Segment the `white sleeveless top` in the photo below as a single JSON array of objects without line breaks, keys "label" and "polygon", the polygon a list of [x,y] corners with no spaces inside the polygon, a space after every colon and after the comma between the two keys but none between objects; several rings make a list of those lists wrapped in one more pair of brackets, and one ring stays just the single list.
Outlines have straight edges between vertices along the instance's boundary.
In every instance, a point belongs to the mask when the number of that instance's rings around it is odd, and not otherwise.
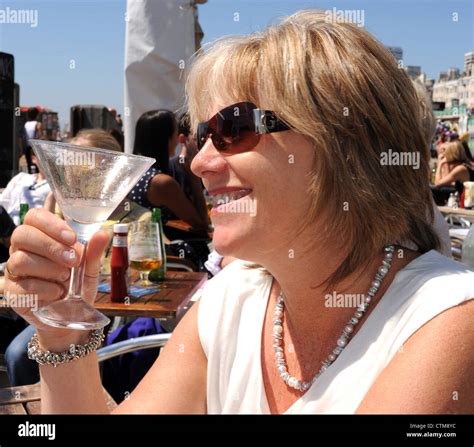
[{"label": "white sleeveless top", "polygon": [[[431,319],[445,310],[474,297],[474,271],[463,264],[449,259],[433,250],[420,256],[398,271],[386,292],[369,315],[366,321],[334,363],[321,375],[308,391],[287,410],[286,414],[320,413],[341,414],[353,414],[374,382],[406,340],[418,329]],[[247,269],[243,261],[235,261],[207,283],[201,295],[198,316],[198,330],[201,343],[207,358],[207,409],[210,414],[230,413],[265,414],[270,412],[264,389],[261,365],[261,337],[266,307],[273,278],[258,269]]]}]

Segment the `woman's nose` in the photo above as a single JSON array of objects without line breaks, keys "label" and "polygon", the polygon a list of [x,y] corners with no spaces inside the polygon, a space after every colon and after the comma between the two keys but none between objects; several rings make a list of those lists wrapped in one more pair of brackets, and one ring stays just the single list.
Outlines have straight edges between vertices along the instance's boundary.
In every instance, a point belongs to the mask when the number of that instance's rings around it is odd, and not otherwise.
[{"label": "woman's nose", "polygon": [[192,160],[191,169],[194,174],[202,178],[206,178],[206,175],[210,175],[221,172],[225,170],[226,163],[223,157],[213,144],[211,138],[209,138],[201,149]]}]

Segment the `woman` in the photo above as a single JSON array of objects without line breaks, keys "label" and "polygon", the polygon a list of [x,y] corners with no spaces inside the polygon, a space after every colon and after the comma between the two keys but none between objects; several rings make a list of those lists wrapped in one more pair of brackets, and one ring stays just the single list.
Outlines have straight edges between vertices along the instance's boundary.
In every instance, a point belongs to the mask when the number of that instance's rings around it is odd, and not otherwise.
[{"label": "woman", "polygon": [[[472,329],[474,277],[472,270],[437,253],[438,239],[425,216],[432,215],[426,142],[421,128],[406,117],[418,117],[419,109],[411,82],[387,50],[364,30],[348,23],[329,23],[324,13],[306,10],[259,34],[224,39],[202,52],[190,72],[187,88],[191,120],[198,133],[199,152],[191,166],[220,206],[213,208],[214,244],[218,252],[251,262],[235,261],[207,283],[201,298],[182,319],[157,361],[140,384],[114,413],[472,413],[474,338]],[[50,280],[67,274],[74,260],[63,261],[60,254],[76,244],[65,223],[34,210],[26,216],[26,224],[14,233],[12,257],[8,264],[7,289],[14,294],[34,289],[42,303],[60,298],[64,285]],[[96,356],[91,354],[54,368],[50,365],[41,366],[43,412],[106,412]],[[16,310],[38,327],[38,349],[61,352],[72,343],[85,344],[90,334],[41,326],[26,308]],[[100,232],[90,241],[86,271],[86,300],[93,301],[100,254],[106,242]],[[382,151],[409,152],[420,147],[420,167],[380,164]],[[391,245],[409,238],[417,247],[417,251]],[[49,253],[31,278],[40,253]],[[345,301],[356,297],[360,307]]]},{"label": "woman", "polygon": [[192,200],[188,198],[180,185],[169,173],[169,158],[173,156],[178,142],[178,126],[174,114],[167,110],[153,110],[143,114],[137,122],[135,136],[134,153],[157,159],[156,163],[140,180],[130,193],[128,197],[142,206],[150,208],[157,207],[162,207],[163,222],[176,217],[185,221],[198,230],[208,230],[208,216],[200,179],[190,172],[190,157],[183,157],[183,166],[189,180]]},{"label": "woman", "polygon": [[[474,181],[474,170],[466,155],[463,145],[458,141],[452,141],[454,142],[445,143],[444,153],[440,156],[435,177],[435,186],[446,186],[458,184],[458,186],[462,191],[462,184],[467,181]],[[446,174],[444,176],[442,171],[445,170]]]}]

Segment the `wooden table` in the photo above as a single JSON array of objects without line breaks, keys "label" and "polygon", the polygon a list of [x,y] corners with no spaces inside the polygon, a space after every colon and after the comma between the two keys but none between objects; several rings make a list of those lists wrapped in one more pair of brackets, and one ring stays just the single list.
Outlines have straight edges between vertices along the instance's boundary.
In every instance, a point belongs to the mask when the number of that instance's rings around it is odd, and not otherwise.
[{"label": "wooden table", "polygon": [[[175,272],[171,271],[166,273],[166,280],[155,284],[162,289],[160,291],[137,298],[131,297],[128,304],[124,303],[116,303],[111,301],[109,293],[104,293],[98,292],[94,306],[106,315],[114,317],[118,316],[134,318],[141,317],[151,317],[163,320],[170,320],[179,319],[190,308],[193,303],[193,297],[204,285],[208,278],[207,273],[189,272]],[[9,306],[3,305],[0,297],[0,312],[10,310]]]},{"label": "wooden table", "polygon": [[[20,414],[24,415],[29,414],[41,414],[40,391],[40,384],[38,384],[15,387],[5,388],[0,388],[0,415],[11,414]],[[107,404],[107,407],[111,412],[117,405],[111,396],[104,390]]]},{"label": "wooden table", "polygon": [[457,215],[463,217],[470,218],[474,218],[474,209],[455,208],[444,206],[438,206],[439,211],[443,214],[448,215]]},{"label": "wooden table", "polygon": [[95,303],[95,307],[100,311],[109,316],[121,316],[134,318],[139,317],[151,317],[159,319],[178,319],[192,304],[192,297],[202,288],[208,277],[207,273],[189,272],[167,272],[166,280],[155,284],[162,289],[158,292],[137,298],[131,297],[129,304],[111,302],[109,293],[98,293]]},{"label": "wooden table", "polygon": [[195,231],[191,225],[186,222],[182,220],[170,220],[166,222],[165,227],[168,227],[188,232],[195,232]]},{"label": "wooden table", "polygon": [[[202,231],[199,231],[195,229],[189,224],[186,222],[182,220],[168,220],[164,226],[167,227],[179,230],[185,232],[190,233],[190,235],[203,236],[205,237],[206,233],[206,232]],[[213,232],[211,227],[208,232],[207,230],[207,236],[212,239],[213,233]]]}]

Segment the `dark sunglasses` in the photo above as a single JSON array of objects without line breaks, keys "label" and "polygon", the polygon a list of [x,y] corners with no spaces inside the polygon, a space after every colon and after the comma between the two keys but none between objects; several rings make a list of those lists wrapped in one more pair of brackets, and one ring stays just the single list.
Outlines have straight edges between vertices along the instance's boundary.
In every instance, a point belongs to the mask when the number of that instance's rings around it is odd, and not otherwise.
[{"label": "dark sunglasses", "polygon": [[212,139],[213,144],[217,150],[231,154],[240,153],[252,150],[258,143],[262,134],[277,132],[291,129],[287,125],[275,116],[274,112],[262,109],[258,109],[256,105],[250,102],[241,102],[229,106],[223,109],[206,122],[199,123],[196,136],[198,149],[202,149],[208,138]]}]

